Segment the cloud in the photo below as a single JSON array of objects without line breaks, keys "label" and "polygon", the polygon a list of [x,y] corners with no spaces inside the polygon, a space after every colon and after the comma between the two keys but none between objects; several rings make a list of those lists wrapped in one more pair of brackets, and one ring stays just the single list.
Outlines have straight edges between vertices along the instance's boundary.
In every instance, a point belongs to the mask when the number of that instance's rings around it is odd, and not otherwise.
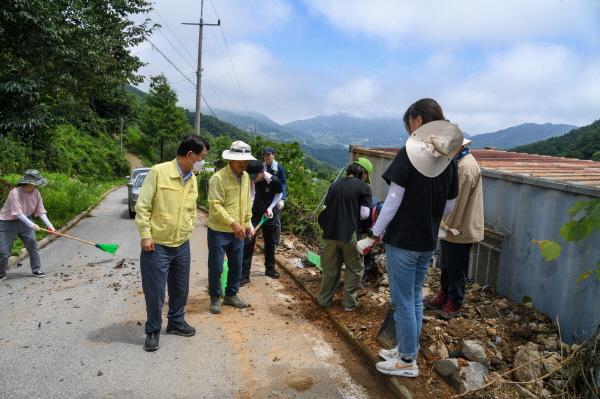
[{"label": "cloud", "polygon": [[393,45],[405,45],[414,41],[438,44],[491,43],[509,43],[519,40],[550,39],[560,37],[584,37],[597,42],[600,29],[598,22],[598,15],[600,11],[600,2],[593,0],[505,0],[501,2],[464,0],[431,0],[427,1],[415,0],[374,0],[370,1],[356,0],[304,0],[316,15],[324,16],[332,25],[345,32],[363,34]]},{"label": "cloud", "polygon": [[475,133],[525,122],[542,122],[568,123],[581,125],[591,123],[590,116],[597,119],[600,106],[600,57],[584,56],[564,46],[527,44],[517,46],[507,51],[494,53],[489,56],[485,68],[479,72],[447,86],[439,93],[441,101],[450,107],[460,123],[460,118]]},{"label": "cloud", "polygon": [[374,101],[379,95],[379,88],[372,78],[363,77],[345,82],[341,86],[333,88],[328,94],[326,99],[326,103],[328,107],[328,112],[351,112],[357,115],[371,114],[378,110],[371,108]]}]

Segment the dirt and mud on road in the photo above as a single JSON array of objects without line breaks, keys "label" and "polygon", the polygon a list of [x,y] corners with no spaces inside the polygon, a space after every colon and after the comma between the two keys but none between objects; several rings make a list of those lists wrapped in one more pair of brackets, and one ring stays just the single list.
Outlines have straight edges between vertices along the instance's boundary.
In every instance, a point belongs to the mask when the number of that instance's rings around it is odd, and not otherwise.
[{"label": "dirt and mud on road", "polygon": [[[485,366],[476,366],[481,375],[475,377],[480,386],[497,378],[502,374],[529,361],[542,357],[543,359],[524,366],[518,370],[503,377],[499,382],[484,390],[477,392],[479,397],[499,398],[546,397],[559,393],[562,386],[560,372],[556,372],[562,360],[577,349],[577,345],[568,345],[561,342],[557,328],[548,317],[536,310],[530,304],[518,304],[498,295],[491,288],[468,282],[462,316],[446,321],[439,319],[433,311],[425,310],[419,362],[420,376],[415,379],[399,378],[398,380],[410,390],[414,398],[448,398],[464,390],[464,386],[474,389],[476,386],[460,380],[461,368],[477,361]],[[353,312],[345,312],[340,304],[341,288],[328,312],[341,324],[349,330],[356,341],[365,346],[375,355],[382,346],[375,338],[389,309],[389,287],[385,270],[385,255],[379,253],[376,257],[376,273],[366,280],[364,288],[359,291],[360,308]],[[318,292],[320,283],[320,272],[306,261],[307,246],[293,236],[285,236],[278,254],[279,259],[301,284],[314,295]],[[424,295],[437,292],[439,286],[439,268],[430,268],[424,288]],[[324,313],[312,300],[298,305],[303,314],[312,314],[312,320],[321,318]],[[455,363],[457,370],[444,378],[436,370],[443,370],[447,364],[435,365],[442,359]],[[529,381],[538,379],[533,384],[514,384],[515,381]],[[472,348],[479,351],[480,357],[474,356]],[[550,377],[545,378],[542,383],[541,377],[550,373]]]}]

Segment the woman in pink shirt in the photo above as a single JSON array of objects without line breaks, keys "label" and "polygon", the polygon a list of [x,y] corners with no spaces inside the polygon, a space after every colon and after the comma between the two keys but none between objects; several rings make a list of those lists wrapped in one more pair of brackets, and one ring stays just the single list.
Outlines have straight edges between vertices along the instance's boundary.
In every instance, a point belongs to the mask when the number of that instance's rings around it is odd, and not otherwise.
[{"label": "woman in pink shirt", "polygon": [[41,264],[38,247],[34,231],[39,230],[39,226],[29,219],[33,215],[39,217],[51,232],[57,232],[47,217],[41,196],[37,188],[47,184],[47,179],[43,178],[38,170],[27,170],[16,186],[11,190],[3,207],[0,211],[0,281],[6,278],[7,266],[14,242],[17,236],[22,240],[29,254],[32,273],[34,277],[44,277],[45,275],[41,270]]}]

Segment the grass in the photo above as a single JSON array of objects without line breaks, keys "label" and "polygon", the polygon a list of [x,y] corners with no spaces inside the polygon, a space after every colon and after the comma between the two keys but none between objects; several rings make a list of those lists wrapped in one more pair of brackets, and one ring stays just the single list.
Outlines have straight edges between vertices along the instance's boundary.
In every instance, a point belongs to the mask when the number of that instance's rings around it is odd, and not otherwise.
[{"label": "grass", "polygon": [[[123,180],[110,180],[106,181],[84,180],[76,179],[60,173],[42,173],[48,180],[48,185],[39,189],[50,220],[57,229],[63,226],[77,215],[85,210],[89,207],[95,205],[100,201],[102,194],[111,188],[123,184]],[[14,185],[22,175],[13,174],[2,176],[7,182]],[[23,244],[18,238],[13,246],[13,255],[17,255],[23,246]],[[36,232],[36,237],[38,240],[47,235],[43,232]],[[42,222],[34,218],[34,221],[43,226]],[[3,204],[5,198],[1,198]]]}]

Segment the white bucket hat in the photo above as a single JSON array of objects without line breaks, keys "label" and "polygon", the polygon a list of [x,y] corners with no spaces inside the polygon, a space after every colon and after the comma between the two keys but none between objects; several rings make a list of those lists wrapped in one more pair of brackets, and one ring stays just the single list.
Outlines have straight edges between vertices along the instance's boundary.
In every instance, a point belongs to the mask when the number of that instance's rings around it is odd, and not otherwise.
[{"label": "white bucket hat", "polygon": [[412,133],[406,143],[407,154],[412,165],[421,173],[426,176],[431,178],[436,177],[443,172],[461,148],[463,144],[463,134],[457,125],[444,121],[439,120],[427,123],[421,126]]},{"label": "white bucket hat", "polygon": [[462,146],[469,146],[472,142],[472,140],[470,139],[464,138],[463,141]]},{"label": "white bucket hat", "polygon": [[256,160],[251,153],[251,146],[242,141],[236,141],[231,144],[230,149],[222,152],[222,158],[226,160]]}]

